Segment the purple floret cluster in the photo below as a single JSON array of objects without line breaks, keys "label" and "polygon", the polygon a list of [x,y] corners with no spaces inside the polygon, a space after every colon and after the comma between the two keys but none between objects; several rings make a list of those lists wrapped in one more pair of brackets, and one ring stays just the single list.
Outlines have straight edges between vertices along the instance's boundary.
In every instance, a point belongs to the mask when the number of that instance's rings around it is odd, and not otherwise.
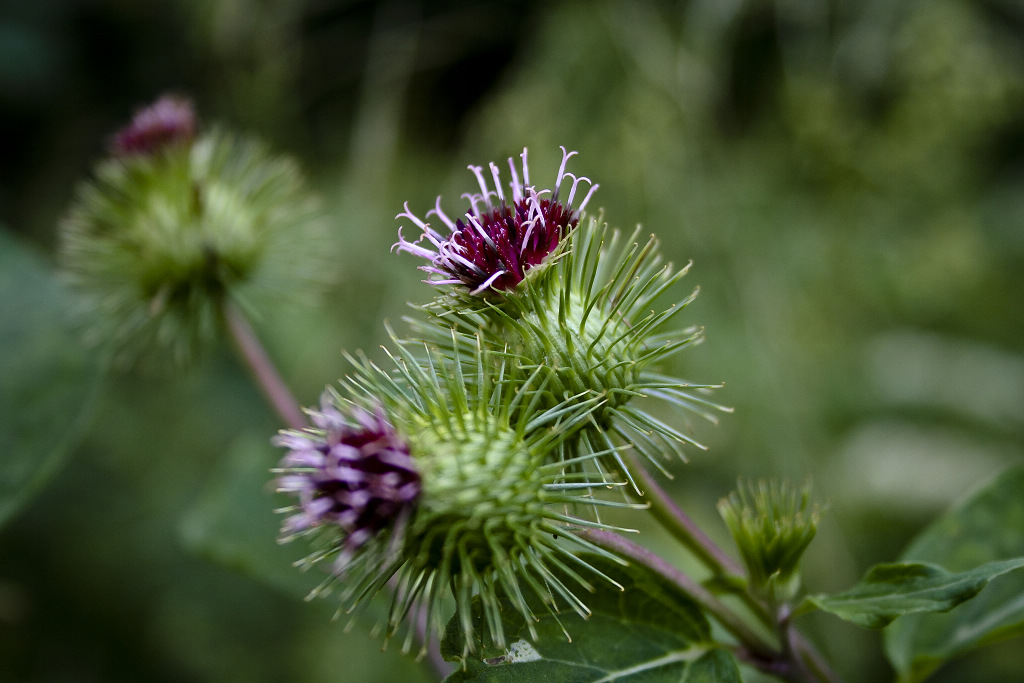
[{"label": "purple floret cluster", "polygon": [[196,116],[192,103],[186,99],[166,94],[149,106],[137,112],[130,124],[115,134],[111,141],[110,148],[113,154],[120,157],[152,155],[168,147],[191,142],[196,136]]},{"label": "purple floret cluster", "polygon": [[311,413],[315,429],[298,432],[286,432],[275,438],[275,445],[290,449],[281,462],[281,473],[277,481],[278,490],[298,496],[297,511],[284,521],[282,533],[290,534],[325,525],[335,525],[344,533],[344,545],[350,551],[359,548],[379,531],[406,517],[419,498],[421,487],[420,477],[407,445],[379,411],[371,413],[354,406],[345,416],[325,398],[321,411]]},{"label": "purple floret cluster", "polygon": [[[407,218],[422,230],[422,236],[410,243],[400,233],[395,248],[427,259],[431,263],[420,268],[437,277],[427,281],[436,285],[465,285],[475,296],[490,290],[511,291],[524,279],[528,270],[542,263],[577,225],[582,212],[596,188],[587,178],[575,176],[565,170],[568,159],[576,153],[563,149],[563,157],[553,189],[538,190],[530,184],[526,149],[522,154],[522,182],[513,159],[509,158],[511,197],[505,197],[498,168],[493,162],[489,166],[494,187],[490,189],[482,166],[469,166],[480,186],[481,194],[466,194],[472,208],[463,217],[453,221],[442,211],[439,196],[434,208],[427,215],[435,214],[451,233],[446,237],[413,214],[406,205],[399,218]],[[580,181],[591,185],[579,207],[572,206]],[[569,178],[568,197],[561,197],[564,181]]]}]

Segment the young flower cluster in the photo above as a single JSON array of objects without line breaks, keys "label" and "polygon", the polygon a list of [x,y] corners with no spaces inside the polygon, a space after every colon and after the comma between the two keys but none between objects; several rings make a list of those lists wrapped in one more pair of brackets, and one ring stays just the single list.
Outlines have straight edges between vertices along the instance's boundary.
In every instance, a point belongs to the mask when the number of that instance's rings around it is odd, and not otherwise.
[{"label": "young flower cluster", "polygon": [[[564,150],[553,190],[531,186],[525,149],[520,174],[510,158],[511,181],[506,193],[496,164],[490,164],[492,188],[481,167],[470,167],[480,185],[464,218],[452,221],[437,202],[431,213],[449,229],[446,237],[407,209],[401,214],[423,232],[415,242],[400,236],[396,248],[426,259],[429,282],[445,288],[421,319],[410,321],[415,340],[393,339],[392,369],[385,371],[363,359],[350,358],[355,371],[314,417],[311,430],[284,433],[276,443],[290,449],[280,471],[279,488],[299,498],[285,525],[285,536],[313,535],[322,545],[306,562],[331,564],[333,574],[323,588],[339,588],[343,604],[350,608],[389,585],[393,595],[386,628],[388,636],[423,610],[433,632],[440,630],[443,600],[453,596],[466,654],[484,639],[503,644],[502,604],[510,604],[532,625],[538,603],[553,615],[565,604],[584,617],[589,612],[575,591],[592,588],[586,573],[601,577],[580,551],[601,552],[573,531],[588,526],[608,529],[597,514],[600,506],[637,506],[608,499],[603,492],[634,479],[620,452],[634,446],[659,465],[664,453],[695,440],[632,404],[647,395],[708,417],[715,406],[699,393],[706,389],[656,372],[656,364],[701,339],[699,329],[665,331],[665,326],[694,296],[658,312],[656,301],[686,273],[662,262],[654,238],[641,245],[581,215],[597,186],[565,170],[572,153]],[[591,186],[578,206],[572,206],[582,181]],[[483,625],[474,624],[474,598],[482,609]]]},{"label": "young flower cluster", "polygon": [[302,174],[294,161],[271,155],[262,143],[222,131],[199,132],[191,103],[177,97],[164,97],[138,113],[129,125],[111,139],[111,156],[97,165],[93,181],[80,186],[75,202],[61,224],[59,250],[64,272],[79,290],[88,313],[90,342],[105,345],[116,363],[126,365],[150,358],[162,366],[186,364],[202,346],[219,336],[223,304],[230,302],[251,313],[258,313],[271,303],[303,298],[324,288],[333,272],[324,220],[317,200],[306,191]]}]

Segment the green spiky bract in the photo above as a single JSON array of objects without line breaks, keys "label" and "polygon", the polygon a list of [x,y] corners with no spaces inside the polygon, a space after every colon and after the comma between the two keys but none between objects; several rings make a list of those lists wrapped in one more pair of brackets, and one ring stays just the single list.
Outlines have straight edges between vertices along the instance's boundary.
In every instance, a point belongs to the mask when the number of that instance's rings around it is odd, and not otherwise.
[{"label": "green spiky bract", "polygon": [[[478,344],[466,359],[457,350],[454,363],[428,350],[415,363],[389,352],[395,367],[389,372],[363,358],[350,358],[356,369],[333,394],[332,400],[341,410],[355,405],[382,410],[408,445],[421,478],[421,495],[409,516],[377,534],[355,553],[345,553],[344,540],[335,530],[320,528],[304,532],[319,538],[320,548],[303,564],[333,563],[333,575],[317,592],[339,590],[343,610],[351,611],[390,584],[391,601],[385,622],[379,624],[388,639],[413,620],[422,618],[433,635],[442,632],[445,623],[444,606],[452,600],[464,630],[467,653],[484,639],[504,643],[498,593],[506,595],[527,621],[533,624],[535,597],[554,615],[564,606],[586,617],[587,607],[578,590],[593,591],[590,579],[604,576],[577,555],[581,550],[610,555],[572,533],[573,528],[610,526],[572,516],[573,507],[623,504],[596,498],[592,489],[607,487],[604,481],[591,482],[584,474],[566,475],[563,466],[549,462],[548,454],[584,426],[603,399],[599,397],[546,409],[537,405],[543,387],[532,388],[543,380],[539,371],[514,387],[505,380],[506,367]],[[486,634],[474,631],[470,604],[477,595],[484,606]],[[532,416],[512,424],[511,415],[522,412]],[[411,648],[412,630],[408,630],[403,648]],[[598,458],[603,454],[593,452],[582,459]]]},{"label": "green spiky bract", "polygon": [[697,289],[684,299],[665,308],[661,301],[687,272],[689,266],[677,269],[662,260],[656,238],[638,243],[639,228],[628,238],[594,217],[574,230],[545,264],[528,272],[528,276],[512,293],[491,292],[485,297],[470,297],[458,287],[423,308],[430,314],[427,320],[409,320],[413,332],[441,348],[449,356],[472,347],[477,334],[506,357],[512,382],[521,382],[537,373],[544,381],[542,407],[551,409],[579,399],[601,398],[601,404],[588,416],[589,425],[551,451],[557,459],[573,461],[582,453],[604,452],[603,456],[592,461],[608,480],[618,480],[620,472],[634,481],[616,444],[631,444],[652,464],[663,471],[665,454],[681,455],[684,444],[703,448],[691,435],[672,427],[637,405],[637,398],[652,397],[715,422],[715,411],[726,410],[705,396],[715,385],[695,384],[656,372],[663,360],[703,339],[700,328],[674,328],[669,323],[696,297]]},{"label": "green spiky bract", "polygon": [[810,504],[810,486],[798,489],[788,482],[763,481],[740,483],[736,490],[718,503],[719,512],[732,534],[748,572],[750,584],[753,590],[776,605],[794,598],[800,586],[799,565],[802,555],[815,536],[819,513],[817,507]]},{"label": "green spiky bract", "polygon": [[271,155],[261,142],[214,130],[187,144],[170,146],[153,154],[106,159],[97,166],[93,180],[80,187],[76,200],[61,225],[60,255],[65,272],[84,295],[93,325],[88,334],[94,343],[108,344],[116,363],[128,365],[153,350],[162,363],[184,364],[220,331],[220,306],[229,298],[252,316],[271,301],[283,301],[321,291],[334,270],[326,248],[326,231],[318,201],[307,192],[300,168],[290,159]]}]

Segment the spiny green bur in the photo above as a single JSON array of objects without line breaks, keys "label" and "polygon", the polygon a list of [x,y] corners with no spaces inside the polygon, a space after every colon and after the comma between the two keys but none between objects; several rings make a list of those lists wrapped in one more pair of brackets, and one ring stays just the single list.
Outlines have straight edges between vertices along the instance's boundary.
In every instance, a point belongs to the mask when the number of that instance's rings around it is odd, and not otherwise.
[{"label": "spiny green bur", "polygon": [[552,455],[563,461],[599,449],[608,453],[598,467],[614,480],[620,472],[633,479],[615,444],[631,444],[659,469],[667,452],[681,456],[683,443],[701,447],[692,437],[664,423],[635,405],[633,398],[651,396],[714,421],[713,411],[722,409],[699,394],[712,386],[690,384],[676,377],[656,374],[655,367],[673,354],[702,340],[700,328],[666,329],[671,320],[696,297],[696,289],[685,299],[658,311],[662,298],[688,271],[663,262],[654,236],[644,243],[636,241],[640,229],[624,240],[620,233],[593,219],[577,228],[544,265],[531,270],[515,290],[472,299],[458,290],[427,307],[434,315],[430,322],[410,321],[417,333],[450,357],[458,349],[468,349],[479,334],[486,344],[510,359],[508,381],[514,384],[537,372],[543,377],[540,406],[549,409],[587,398],[601,401],[590,417],[591,426]]}]

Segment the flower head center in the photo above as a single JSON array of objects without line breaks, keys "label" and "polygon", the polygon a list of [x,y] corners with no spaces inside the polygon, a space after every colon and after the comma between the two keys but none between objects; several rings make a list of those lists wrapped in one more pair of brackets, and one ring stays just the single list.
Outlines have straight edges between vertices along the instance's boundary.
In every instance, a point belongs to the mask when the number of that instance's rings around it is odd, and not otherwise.
[{"label": "flower head center", "polygon": [[[480,193],[463,195],[469,200],[471,207],[464,217],[453,221],[441,209],[439,197],[435,206],[427,215],[433,214],[448,227],[449,235],[445,236],[411,213],[407,205],[399,218],[408,218],[424,232],[415,242],[406,241],[400,233],[395,247],[426,259],[431,263],[420,268],[436,277],[427,281],[439,285],[464,285],[476,296],[489,290],[512,291],[525,278],[528,270],[539,265],[550,255],[578,224],[581,213],[598,186],[585,177],[578,177],[565,171],[567,160],[576,153],[562,149],[563,157],[553,189],[538,190],[530,184],[526,148],[522,154],[522,182],[513,159],[509,159],[511,197],[505,197],[497,165],[491,163],[489,167],[493,188],[485,176],[483,167],[469,166],[480,186]],[[589,190],[577,208],[572,206],[580,182],[589,184]],[[561,194],[568,184],[568,197]]]},{"label": "flower head center", "polygon": [[115,134],[110,144],[111,151],[116,157],[152,156],[167,148],[192,142],[196,134],[196,116],[192,104],[189,100],[166,94],[149,106],[138,111],[130,124]]},{"label": "flower head center", "polygon": [[285,433],[275,442],[290,449],[282,462],[283,475],[278,479],[279,490],[298,495],[298,511],[284,522],[284,531],[295,532],[328,524],[336,525],[344,532],[346,545],[353,551],[379,531],[394,526],[418,501],[422,481],[407,446],[381,414],[374,415],[358,409],[353,410],[348,419],[325,401],[322,412],[314,414],[314,422],[319,429],[304,433]]}]

